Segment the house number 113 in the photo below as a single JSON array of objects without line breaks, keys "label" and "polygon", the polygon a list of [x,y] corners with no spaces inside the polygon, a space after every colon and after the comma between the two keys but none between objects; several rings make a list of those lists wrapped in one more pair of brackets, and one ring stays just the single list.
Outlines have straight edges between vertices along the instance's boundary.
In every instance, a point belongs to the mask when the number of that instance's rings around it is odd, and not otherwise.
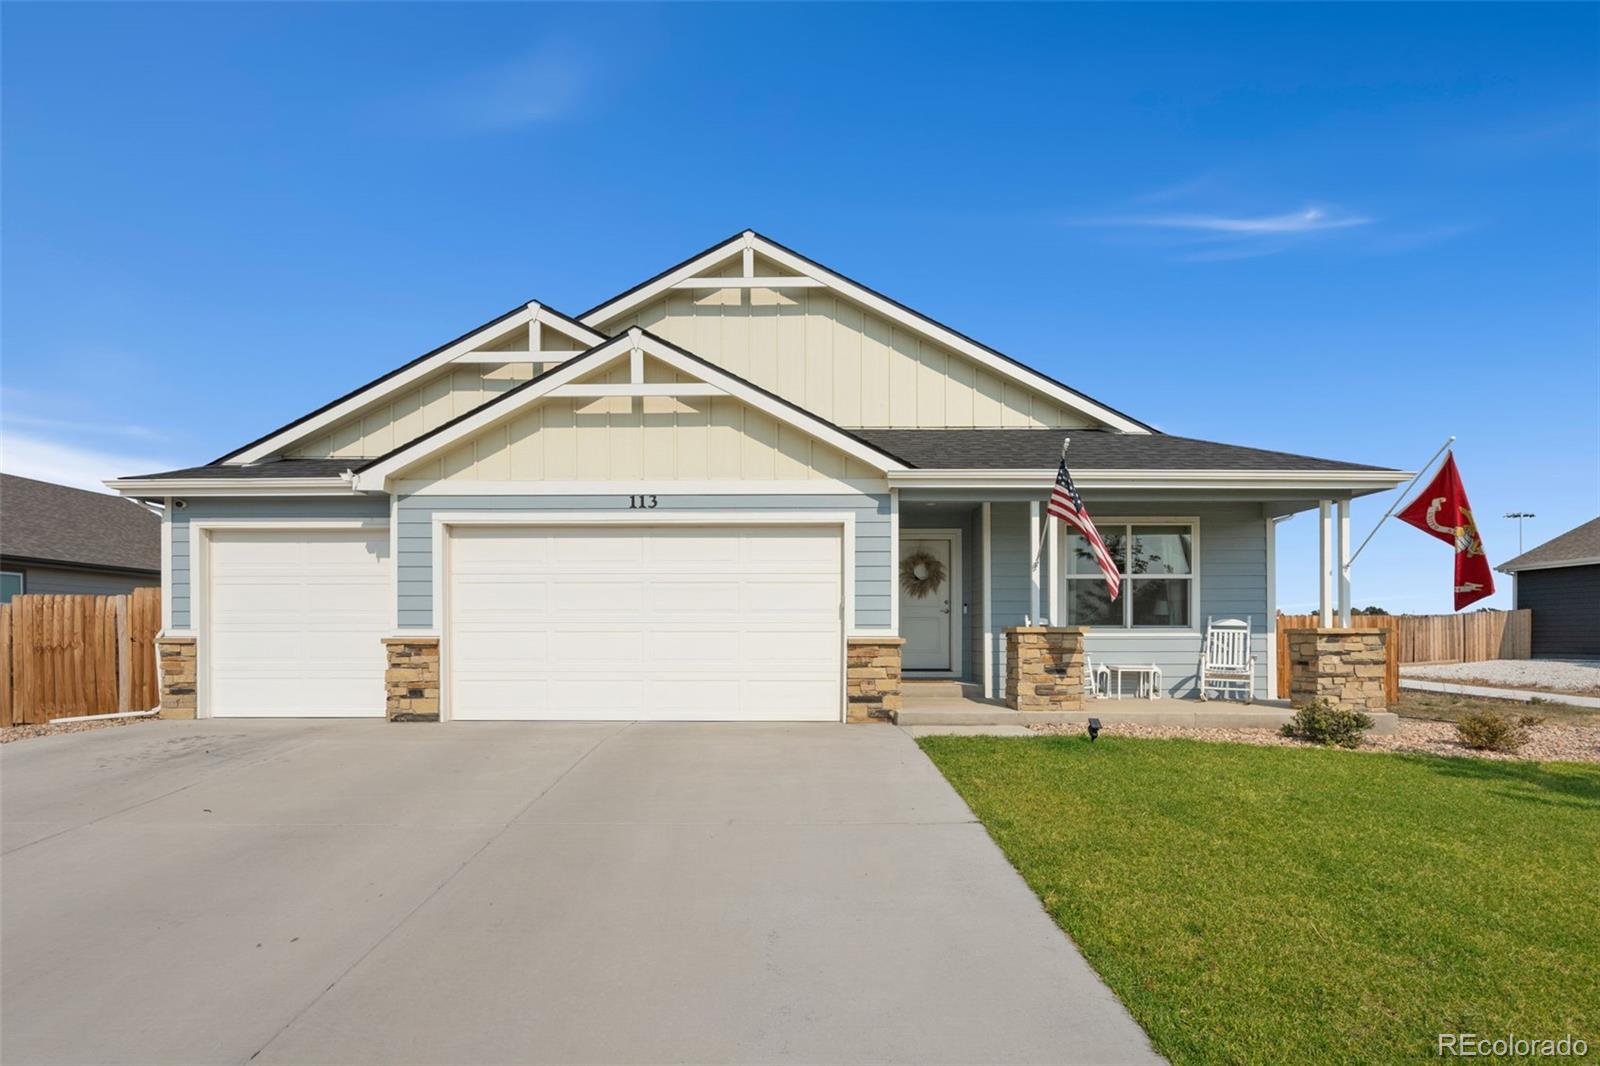
[{"label": "house number 113", "polygon": [[656,495],[629,495],[629,509],[655,509],[658,505],[658,500]]}]

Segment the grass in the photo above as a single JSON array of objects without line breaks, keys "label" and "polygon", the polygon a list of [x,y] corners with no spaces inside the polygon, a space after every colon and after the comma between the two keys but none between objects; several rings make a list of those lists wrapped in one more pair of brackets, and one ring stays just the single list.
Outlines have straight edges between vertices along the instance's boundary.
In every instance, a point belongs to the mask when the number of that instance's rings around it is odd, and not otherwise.
[{"label": "grass", "polygon": [[1600,726],[1600,710],[1561,703],[1554,695],[1550,701],[1526,702],[1402,689],[1399,703],[1388,708],[1403,717],[1454,722],[1467,713],[1488,710],[1515,716],[1528,715],[1540,717],[1553,724]]},{"label": "grass", "polygon": [[1600,1048],[1600,768],[1562,763],[1522,763],[1113,737],[1091,744],[1081,735],[1030,739],[934,736],[919,741],[1044,903],[1165,1054],[1176,1063],[1386,1062],[1435,1058],[1436,1033],[1453,1032],[1559,1038],[1568,1032]]}]

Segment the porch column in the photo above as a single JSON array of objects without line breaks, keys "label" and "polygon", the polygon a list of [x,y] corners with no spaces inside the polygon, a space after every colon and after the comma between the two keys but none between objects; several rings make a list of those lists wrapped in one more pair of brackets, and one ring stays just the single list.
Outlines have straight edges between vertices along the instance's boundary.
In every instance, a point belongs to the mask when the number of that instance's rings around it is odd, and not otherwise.
[{"label": "porch column", "polygon": [[1337,503],[1338,545],[1338,601],[1339,625],[1346,628],[1350,627],[1351,605],[1351,588],[1349,569],[1351,549],[1350,544],[1350,500],[1341,498]]},{"label": "porch column", "polygon": [[1047,524],[1047,550],[1049,563],[1049,625],[1056,627],[1062,626],[1061,609],[1061,588],[1063,583],[1055,570],[1060,565],[1059,540],[1059,522],[1047,514],[1044,519]]},{"label": "porch column", "polygon": [[1030,625],[1038,625],[1042,621],[1041,610],[1040,568],[1037,549],[1040,531],[1040,507],[1037,499],[1029,502],[1029,538],[1027,548],[1030,560]]},{"label": "porch column", "polygon": [[981,504],[981,560],[983,601],[982,606],[982,647],[983,653],[982,676],[984,695],[987,700],[995,697],[995,681],[994,677],[995,655],[993,634],[992,587],[992,504],[986,501]]},{"label": "porch column", "polygon": [[1331,501],[1323,500],[1319,502],[1319,625],[1324,628],[1332,626],[1331,551],[1331,520],[1330,513]]}]

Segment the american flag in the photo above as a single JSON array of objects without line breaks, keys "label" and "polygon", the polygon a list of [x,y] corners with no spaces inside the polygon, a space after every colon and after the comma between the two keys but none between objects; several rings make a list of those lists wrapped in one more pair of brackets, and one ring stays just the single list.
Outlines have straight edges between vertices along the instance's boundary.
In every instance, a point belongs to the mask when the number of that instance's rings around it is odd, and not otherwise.
[{"label": "american flag", "polygon": [[1118,597],[1120,589],[1120,576],[1118,568],[1086,510],[1070,475],[1066,462],[1066,444],[1064,443],[1060,463],[1053,490],[1046,509],[1048,515],[1058,518],[1079,532],[1087,541],[1099,567],[1104,574],[1110,597],[1113,601]]}]

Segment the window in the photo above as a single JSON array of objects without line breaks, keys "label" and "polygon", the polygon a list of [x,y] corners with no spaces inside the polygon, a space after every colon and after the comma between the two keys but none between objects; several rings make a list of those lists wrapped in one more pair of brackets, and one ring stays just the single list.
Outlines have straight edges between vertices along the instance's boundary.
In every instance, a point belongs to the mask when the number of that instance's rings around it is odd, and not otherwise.
[{"label": "window", "polygon": [[24,575],[20,572],[2,571],[0,575],[0,604],[8,603],[14,596],[22,594],[24,590]]},{"label": "window", "polygon": [[1193,522],[1149,522],[1105,521],[1096,525],[1122,576],[1121,595],[1113,603],[1086,539],[1069,529],[1065,541],[1065,599],[1067,624],[1119,628],[1193,629],[1196,608],[1194,586],[1196,578],[1195,531]]}]

